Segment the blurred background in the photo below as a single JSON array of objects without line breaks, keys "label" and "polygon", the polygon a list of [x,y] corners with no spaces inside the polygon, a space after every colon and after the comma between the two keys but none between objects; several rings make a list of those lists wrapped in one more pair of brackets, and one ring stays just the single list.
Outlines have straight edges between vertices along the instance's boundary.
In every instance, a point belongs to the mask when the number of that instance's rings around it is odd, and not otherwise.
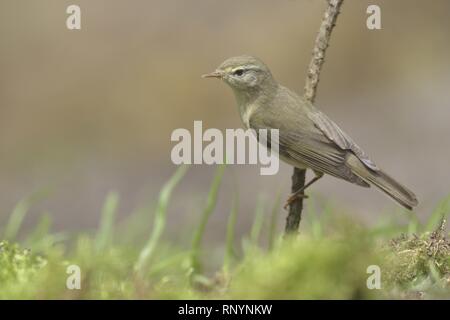
[{"label": "blurred background", "polygon": [[[323,0],[270,0],[219,1],[145,0],[50,1],[1,0],[0,5],[0,224],[4,223],[18,201],[36,192],[46,194],[33,207],[24,225],[33,225],[42,213],[49,212],[57,230],[83,230],[97,227],[104,198],[109,191],[116,190],[121,196],[119,219],[123,219],[137,208],[154,203],[163,184],[177,168],[170,161],[171,132],[177,128],[193,129],[193,120],[202,120],[204,128],[240,128],[241,123],[231,90],[218,81],[200,79],[200,75],[211,71],[226,58],[246,53],[258,56],[269,65],[278,81],[298,92],[302,91],[313,44],[325,5]],[[316,105],[338,123],[385,170],[416,192],[421,202],[416,212],[421,219],[427,217],[437,202],[450,193],[450,59],[450,2],[446,0],[423,1],[419,0],[375,1],[346,0],[334,32],[319,86]],[[222,242],[234,192],[239,195],[238,232],[248,232],[258,200],[268,212],[279,194],[284,202],[290,191],[291,166],[281,164],[279,175],[259,176],[259,166],[228,165],[220,191],[218,207],[208,226],[207,238]],[[398,210],[396,205],[380,193],[362,188],[328,177],[315,185],[310,192],[361,219],[373,224],[383,214]],[[215,170],[213,166],[199,165],[191,168],[173,196],[169,214],[169,234],[175,236],[198,221]],[[66,7],[72,4],[80,5],[82,12],[82,30],[72,32],[66,28]],[[371,4],[381,5],[382,30],[369,31],[366,27],[366,7]],[[280,227],[286,215],[279,204]],[[312,205],[308,201],[305,216]]]}]

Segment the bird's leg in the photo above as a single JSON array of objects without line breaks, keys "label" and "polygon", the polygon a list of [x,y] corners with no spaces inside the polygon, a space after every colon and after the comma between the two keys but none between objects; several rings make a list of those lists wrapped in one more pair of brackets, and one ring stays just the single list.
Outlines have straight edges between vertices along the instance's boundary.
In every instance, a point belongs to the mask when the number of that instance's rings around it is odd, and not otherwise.
[{"label": "bird's leg", "polygon": [[286,208],[292,204],[292,202],[293,202],[299,198],[307,198],[308,196],[304,194],[305,189],[307,188],[317,181],[321,178],[322,178],[324,174],[321,172],[314,171],[315,175],[315,177],[305,185],[301,188],[292,194],[291,194],[287,200],[285,206],[284,204],[284,209],[288,209]]}]

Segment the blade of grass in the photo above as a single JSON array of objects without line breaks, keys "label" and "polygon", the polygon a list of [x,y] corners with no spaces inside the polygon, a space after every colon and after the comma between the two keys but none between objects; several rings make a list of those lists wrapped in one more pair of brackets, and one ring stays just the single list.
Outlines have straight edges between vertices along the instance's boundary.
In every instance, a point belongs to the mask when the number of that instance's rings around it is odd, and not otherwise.
[{"label": "blade of grass", "polygon": [[428,263],[429,275],[430,273],[431,277],[435,283],[442,283],[442,276],[435,264],[436,262],[429,260]]},{"label": "blade of grass", "polygon": [[322,223],[319,215],[319,211],[317,208],[317,199],[314,195],[310,195],[309,206],[310,206],[309,215],[310,219],[311,231],[313,238],[318,239],[322,238],[323,232]]},{"label": "blade of grass", "polygon": [[29,239],[31,239],[35,241],[37,241],[47,235],[50,231],[51,226],[52,224],[52,220],[50,215],[48,212],[44,212],[39,220],[39,221],[34,229],[31,233],[29,237]]},{"label": "blade of grass", "polygon": [[415,212],[411,212],[411,216],[410,220],[408,224],[408,232],[407,230],[408,235],[410,235],[417,234],[420,230],[420,223]]},{"label": "blade of grass", "polygon": [[201,272],[200,252],[200,248],[202,240],[208,220],[214,210],[217,200],[217,196],[219,187],[224,173],[225,165],[220,165],[217,170],[208,194],[206,207],[203,211],[199,224],[195,231],[192,243],[191,252],[191,260],[192,274],[194,275]]},{"label": "blade of grass", "polygon": [[432,214],[428,220],[426,224],[424,232],[425,231],[433,232],[440,224],[442,220],[448,216],[450,212],[450,196],[448,196],[448,197],[441,201]]},{"label": "blade of grass", "polygon": [[155,249],[162,234],[165,228],[167,216],[167,209],[171,195],[174,189],[181,180],[189,167],[185,165],[181,165],[169,180],[163,187],[160,192],[156,209],[154,220],[153,228],[149,239],[147,243],[140,253],[138,260],[135,266],[135,270],[141,273],[151,259]]},{"label": "blade of grass", "polygon": [[50,229],[52,221],[51,220],[49,213],[45,212],[41,217],[38,222],[33,231],[29,233],[24,242],[26,244],[29,246],[33,246],[41,241],[47,237],[50,233]]},{"label": "blade of grass", "polygon": [[269,230],[268,241],[268,247],[270,251],[274,248],[276,233],[277,226],[277,222],[280,204],[281,202],[281,192],[278,192],[277,196],[276,197],[271,211],[270,220]]},{"label": "blade of grass", "polygon": [[258,245],[260,235],[264,222],[264,202],[260,196],[257,201],[257,205],[256,205],[254,222],[253,222],[250,233],[250,242],[253,246],[257,247]]},{"label": "blade of grass", "polygon": [[228,273],[230,269],[232,263],[236,257],[235,249],[233,244],[235,235],[235,230],[238,208],[238,196],[236,192],[232,203],[230,215],[228,219],[226,237],[226,247],[223,266],[224,273]]},{"label": "blade of grass", "polygon": [[139,244],[139,248],[148,238],[148,225],[150,225],[154,219],[155,208],[155,204],[152,202],[138,208],[132,211],[127,219],[123,220],[116,228],[121,235],[120,239],[120,243],[125,244],[130,244],[134,245]]},{"label": "blade of grass", "polygon": [[149,271],[149,276],[153,276],[161,272],[163,272],[173,266],[178,266],[182,264],[183,260],[184,260],[189,257],[189,252],[179,252],[181,253],[176,253],[171,255],[167,258],[160,261],[155,262],[155,264],[151,266],[150,270]]},{"label": "blade of grass", "polygon": [[103,250],[110,244],[113,235],[114,221],[118,205],[119,199],[119,195],[115,192],[110,192],[106,198],[103,206],[99,230],[98,230],[95,242],[96,248],[98,251]]},{"label": "blade of grass", "polygon": [[40,219],[33,231],[31,231],[24,241],[24,246],[31,249],[34,252],[45,252],[54,245],[58,242],[64,241],[67,239],[67,235],[63,232],[57,233],[51,233],[51,226],[52,222],[50,214],[46,212],[42,214]]},{"label": "blade of grass", "polygon": [[13,210],[10,216],[6,226],[2,237],[8,240],[12,240],[15,238],[30,207],[30,203],[28,199],[21,199],[17,204]]},{"label": "blade of grass", "polygon": [[263,202],[260,196],[257,199],[256,204],[253,222],[251,227],[249,236],[242,238],[241,244],[243,252],[246,257],[252,250],[258,246],[259,237],[264,221],[264,213]]},{"label": "blade of grass", "polygon": [[322,229],[326,229],[326,223],[333,219],[335,217],[333,217],[336,212],[337,205],[332,202],[332,200],[329,200],[316,196],[316,198],[319,202],[324,203],[324,205],[320,219],[322,224]]},{"label": "blade of grass", "polygon": [[3,232],[3,238],[8,240],[12,240],[16,237],[25,218],[32,204],[34,204],[42,200],[48,196],[51,189],[45,188],[36,191],[27,197],[21,200],[17,203],[10,216],[6,226]]}]

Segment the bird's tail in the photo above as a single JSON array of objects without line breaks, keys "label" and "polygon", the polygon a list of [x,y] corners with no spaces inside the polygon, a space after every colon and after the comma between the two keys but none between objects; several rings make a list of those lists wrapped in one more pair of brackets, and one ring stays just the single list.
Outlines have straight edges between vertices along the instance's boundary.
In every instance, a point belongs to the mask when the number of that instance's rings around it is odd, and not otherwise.
[{"label": "bird's tail", "polygon": [[414,207],[418,205],[418,201],[414,193],[399,183],[381,170],[375,171],[366,167],[355,155],[352,154],[348,156],[346,163],[348,167],[351,169],[354,174],[370,184],[375,186],[404,207],[410,210]]}]

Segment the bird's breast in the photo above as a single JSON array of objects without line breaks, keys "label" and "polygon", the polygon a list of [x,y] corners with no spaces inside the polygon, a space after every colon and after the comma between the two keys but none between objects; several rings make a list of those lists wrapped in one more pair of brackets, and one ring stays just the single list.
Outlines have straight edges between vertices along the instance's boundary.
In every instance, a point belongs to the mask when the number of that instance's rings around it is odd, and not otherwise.
[{"label": "bird's breast", "polygon": [[246,106],[243,106],[240,111],[241,114],[241,118],[245,128],[248,129],[250,128],[250,119],[253,114],[255,111],[257,106],[254,104],[250,104]]}]

